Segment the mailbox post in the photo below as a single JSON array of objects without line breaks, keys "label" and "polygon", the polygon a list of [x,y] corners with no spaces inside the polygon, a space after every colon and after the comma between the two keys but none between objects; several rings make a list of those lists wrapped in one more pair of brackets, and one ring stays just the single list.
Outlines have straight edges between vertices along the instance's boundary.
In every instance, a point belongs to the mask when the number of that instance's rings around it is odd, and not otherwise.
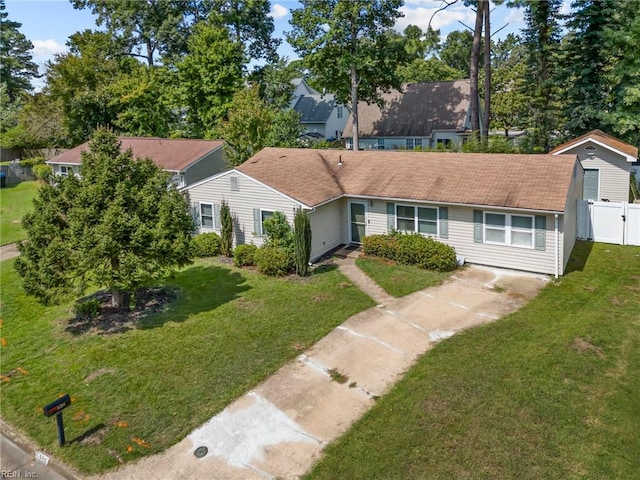
[{"label": "mailbox post", "polygon": [[65,444],[65,438],[63,421],[62,410],[67,407],[71,404],[70,396],[67,394],[47,405],[43,408],[43,412],[46,417],[50,417],[55,414],[56,416],[59,445],[62,446]]}]

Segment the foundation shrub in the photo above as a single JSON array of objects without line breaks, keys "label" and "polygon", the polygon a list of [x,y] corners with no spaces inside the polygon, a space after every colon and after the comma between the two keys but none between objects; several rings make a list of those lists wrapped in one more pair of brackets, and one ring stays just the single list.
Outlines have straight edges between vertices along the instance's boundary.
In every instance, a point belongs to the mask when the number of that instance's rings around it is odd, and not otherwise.
[{"label": "foundation shrub", "polygon": [[234,249],[233,254],[233,259],[235,267],[251,266],[255,265],[255,259],[258,248],[256,245],[250,244],[243,245],[239,245]]},{"label": "foundation shrub", "polygon": [[424,269],[444,272],[454,270],[457,266],[456,254],[454,248],[430,237],[426,237],[417,233],[411,234],[403,234],[396,232],[386,235],[375,235],[367,237],[363,240],[363,250],[365,254],[390,259],[406,265],[414,265]]},{"label": "foundation shrub", "polygon": [[193,256],[198,257],[210,257],[219,255],[221,251],[221,239],[219,235],[213,232],[199,234],[192,238],[191,243],[191,251]]},{"label": "foundation shrub", "polygon": [[291,272],[293,268],[293,258],[290,251],[283,247],[266,245],[258,249],[255,254],[255,265],[260,273],[271,276],[283,276]]}]

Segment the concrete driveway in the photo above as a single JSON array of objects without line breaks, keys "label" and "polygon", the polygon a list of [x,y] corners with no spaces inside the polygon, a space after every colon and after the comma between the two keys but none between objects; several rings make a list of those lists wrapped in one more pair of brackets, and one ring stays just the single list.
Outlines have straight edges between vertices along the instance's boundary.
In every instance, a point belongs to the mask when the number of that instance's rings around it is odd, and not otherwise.
[{"label": "concrete driveway", "polygon": [[[159,478],[257,479],[296,478],[305,473],[320,456],[324,446],[342,434],[374,404],[376,397],[384,394],[422,354],[438,342],[464,329],[494,320],[520,307],[536,294],[547,281],[547,277],[471,266],[458,273],[442,286],[421,291],[399,299],[393,299],[387,296],[347,259],[340,268],[359,287],[383,303],[350,318],[294,361],[286,365],[260,385],[248,392],[181,442],[162,453],[102,476],[106,478],[138,479]],[[193,455],[198,447],[206,447],[206,453],[201,459]]]}]

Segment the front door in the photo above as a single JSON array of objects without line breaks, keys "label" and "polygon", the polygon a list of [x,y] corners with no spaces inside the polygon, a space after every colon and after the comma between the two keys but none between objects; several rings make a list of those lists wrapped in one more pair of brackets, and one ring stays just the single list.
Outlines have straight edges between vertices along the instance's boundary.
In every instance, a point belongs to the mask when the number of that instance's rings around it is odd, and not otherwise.
[{"label": "front door", "polygon": [[350,243],[354,243],[358,244],[362,243],[362,240],[366,234],[366,203],[358,202],[350,202],[349,206],[350,226]]}]

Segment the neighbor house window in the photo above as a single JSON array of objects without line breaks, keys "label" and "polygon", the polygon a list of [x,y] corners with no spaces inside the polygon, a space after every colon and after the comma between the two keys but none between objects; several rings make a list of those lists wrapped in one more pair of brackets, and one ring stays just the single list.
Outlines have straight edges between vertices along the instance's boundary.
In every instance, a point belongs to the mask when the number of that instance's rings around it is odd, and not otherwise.
[{"label": "neighbor house window", "polygon": [[422,146],[422,139],[414,139],[414,149],[417,148],[421,148]]},{"label": "neighbor house window", "polygon": [[421,234],[438,236],[438,212],[437,208],[420,207],[396,205],[396,229],[401,232],[412,233],[416,232]]},{"label": "neighbor house window", "polygon": [[407,138],[406,141],[406,149],[409,150],[413,150],[414,148],[414,139],[410,138]]},{"label": "neighbor house window", "polygon": [[337,106],[337,118],[340,119],[343,117],[343,107],[341,106]]},{"label": "neighbor house window", "polygon": [[385,142],[384,138],[379,138],[377,141],[377,149],[380,150],[384,150],[385,148]]},{"label": "neighbor house window", "polygon": [[239,191],[239,181],[238,177],[236,177],[232,176],[231,178],[230,176],[230,190],[233,191]]},{"label": "neighbor house window", "polygon": [[213,204],[201,203],[200,206],[200,224],[202,228],[206,228],[213,229],[214,227],[214,213]]},{"label": "neighbor house window", "polygon": [[484,241],[488,243],[530,248],[534,248],[534,217],[526,215],[515,215],[492,213],[486,212],[484,218]]},{"label": "neighbor house window", "polygon": [[452,140],[450,139],[438,139],[436,144],[437,148],[444,149],[450,149],[452,146]]},{"label": "neighbor house window", "polygon": [[72,172],[72,167],[64,166],[66,165],[62,165],[59,167],[60,173],[60,175],[65,176],[70,175],[68,174]]}]

